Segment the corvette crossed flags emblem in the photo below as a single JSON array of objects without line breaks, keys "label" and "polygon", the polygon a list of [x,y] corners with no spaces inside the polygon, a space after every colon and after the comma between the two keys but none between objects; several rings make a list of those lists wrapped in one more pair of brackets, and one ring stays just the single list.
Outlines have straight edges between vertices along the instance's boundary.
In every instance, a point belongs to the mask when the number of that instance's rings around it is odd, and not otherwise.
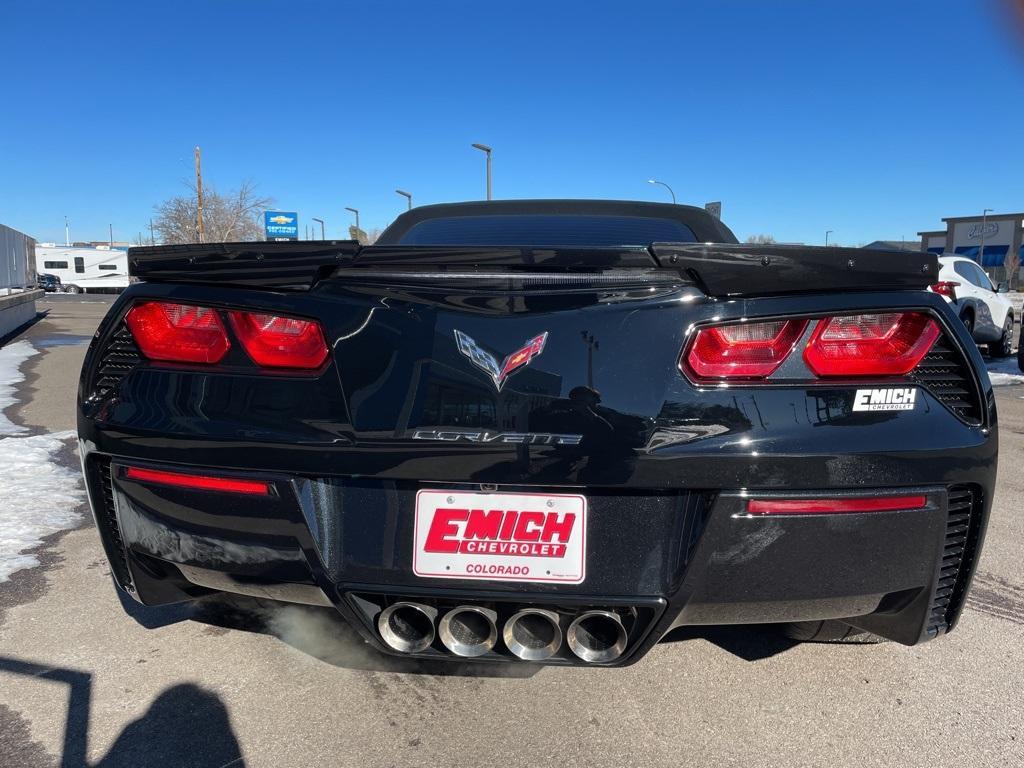
[{"label": "corvette crossed flags emblem", "polygon": [[495,356],[483,349],[468,335],[458,330],[454,330],[454,335],[460,352],[479,368],[489,375],[496,388],[500,392],[507,377],[520,368],[528,365],[533,358],[542,353],[549,333],[545,332],[527,341],[523,347],[509,355],[500,364]]}]

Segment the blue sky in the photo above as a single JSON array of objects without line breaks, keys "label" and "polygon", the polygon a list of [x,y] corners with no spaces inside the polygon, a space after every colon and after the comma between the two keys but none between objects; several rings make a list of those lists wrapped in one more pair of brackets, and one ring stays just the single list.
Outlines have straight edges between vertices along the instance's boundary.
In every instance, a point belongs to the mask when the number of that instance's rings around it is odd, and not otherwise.
[{"label": "blue sky", "polygon": [[195,144],[202,146],[206,181],[226,190],[249,178],[282,209],[326,219],[328,237],[342,237],[351,219],[344,206],[360,208],[364,228],[383,227],[405,207],[394,188],[412,190],[416,204],[482,198],[485,163],[471,142],[493,145],[495,197],[584,197],[665,200],[668,192],[645,182],[653,175],[673,185],[680,202],[723,201],[723,218],[739,236],[768,232],[783,241],[821,242],[827,228],[841,244],[907,237],[939,226],[941,216],[1024,209],[1024,36],[1007,0],[806,1],[710,0],[687,2],[277,2],[51,3],[22,0],[5,10],[0,59],[5,73],[0,124],[0,221],[44,240],[63,240],[63,216],[70,217],[74,239],[105,239],[111,222],[117,240],[145,231],[155,203],[185,190]]}]

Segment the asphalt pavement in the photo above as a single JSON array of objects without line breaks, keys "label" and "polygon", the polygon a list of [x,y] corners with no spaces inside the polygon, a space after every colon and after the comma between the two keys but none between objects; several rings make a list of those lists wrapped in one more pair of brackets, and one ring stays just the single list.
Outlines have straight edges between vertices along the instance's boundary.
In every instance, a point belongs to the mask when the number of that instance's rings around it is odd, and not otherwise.
[{"label": "asphalt pavement", "polygon": [[[51,537],[39,551],[42,567],[19,572],[0,587],[0,766],[541,766],[1024,766],[1024,514],[1020,507],[1024,475],[1024,385],[997,388],[1001,447],[999,488],[975,587],[958,630],[941,640],[915,647],[794,645],[766,627],[681,631],[634,666],[621,669],[539,668],[527,666],[426,666],[382,656],[366,646],[328,610],[240,601],[145,610],[120,600],[87,513],[79,529]],[[42,302],[47,316],[22,334],[42,350],[25,365],[28,375],[8,416],[40,433],[74,429],[74,393],[86,343],[106,309],[108,298],[59,296]]]}]

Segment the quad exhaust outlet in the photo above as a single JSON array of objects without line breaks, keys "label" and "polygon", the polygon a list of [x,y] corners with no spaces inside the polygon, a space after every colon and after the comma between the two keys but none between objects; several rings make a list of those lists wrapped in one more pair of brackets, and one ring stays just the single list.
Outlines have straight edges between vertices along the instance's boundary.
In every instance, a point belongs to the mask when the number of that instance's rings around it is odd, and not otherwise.
[{"label": "quad exhaust outlet", "polygon": [[[376,624],[381,638],[388,647],[400,653],[417,654],[435,647],[435,640],[454,656],[468,658],[485,656],[498,648],[499,653],[507,652],[520,659],[532,662],[544,661],[557,655],[564,660],[570,653],[584,662],[593,664],[610,663],[620,658],[626,650],[629,635],[621,615],[614,610],[596,609],[585,610],[570,621],[566,614],[535,606],[520,607],[499,627],[499,609],[471,604],[438,607],[409,600],[401,600],[386,607],[377,615]],[[505,648],[499,649],[499,637]]]},{"label": "quad exhaust outlet", "polygon": [[497,641],[496,612],[482,607],[470,605],[461,605],[450,610],[441,618],[438,628],[438,634],[444,646],[456,656],[467,657],[474,657],[482,655],[493,649]]},{"label": "quad exhaust outlet", "polygon": [[405,653],[416,653],[426,650],[433,642],[435,635],[434,623],[437,613],[436,609],[427,605],[411,602],[396,602],[383,610],[378,617],[377,624],[381,637],[388,646],[397,651]]},{"label": "quad exhaust outlet", "polygon": [[568,646],[575,655],[586,662],[600,663],[613,661],[621,656],[627,645],[627,633],[619,616],[613,612],[598,610],[582,613],[570,625],[566,633]]},{"label": "quad exhaust outlet", "polygon": [[539,661],[547,659],[556,653],[562,644],[562,633],[559,623],[558,615],[554,612],[537,608],[527,608],[519,611],[507,620],[503,628],[503,638],[505,645],[511,653],[523,660],[532,661]]}]

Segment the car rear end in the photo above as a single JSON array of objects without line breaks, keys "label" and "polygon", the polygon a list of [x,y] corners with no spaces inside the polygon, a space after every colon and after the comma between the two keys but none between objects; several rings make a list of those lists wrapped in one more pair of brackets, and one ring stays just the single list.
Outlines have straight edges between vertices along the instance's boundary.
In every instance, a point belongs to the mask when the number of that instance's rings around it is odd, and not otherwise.
[{"label": "car rear end", "polygon": [[[980,549],[995,480],[996,422],[991,390],[976,348],[942,298],[923,289],[936,278],[934,256],[696,243],[732,234],[685,208],[686,241],[654,245],[446,245],[402,242],[418,223],[467,215],[464,210],[413,212],[390,242],[364,249],[352,243],[292,244],[283,259],[272,243],[205,251],[139,249],[131,256],[138,282],[119,298],[97,333],[83,369],[79,418],[83,460],[94,514],[117,584],[147,606],[185,600],[221,591],[333,607],[379,649],[421,657],[611,665],[635,662],[675,626],[837,619],[908,645],[936,637],[956,625]],[[680,217],[675,206],[652,206],[639,218]],[[612,216],[606,209],[559,209],[559,215]],[[474,238],[486,238],[494,225],[477,222]]]}]

